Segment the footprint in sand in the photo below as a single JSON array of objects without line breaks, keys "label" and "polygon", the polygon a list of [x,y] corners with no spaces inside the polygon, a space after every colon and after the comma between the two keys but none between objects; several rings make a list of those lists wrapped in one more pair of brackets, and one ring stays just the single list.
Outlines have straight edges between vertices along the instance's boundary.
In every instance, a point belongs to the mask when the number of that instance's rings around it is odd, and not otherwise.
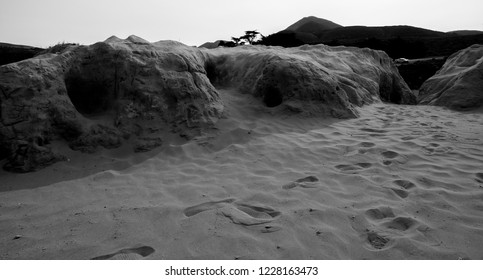
[{"label": "footprint in sand", "polygon": [[[374,225],[367,220],[365,216],[359,215],[349,216],[350,220],[351,226],[357,233],[359,233],[364,242],[366,242],[370,249],[372,248],[380,250],[381,249],[386,248],[388,244],[391,240],[387,237],[377,232],[379,230],[374,229]],[[392,213],[392,210],[388,207],[382,207],[377,209],[370,209],[366,212],[366,216],[373,218],[383,217]]]},{"label": "footprint in sand", "polygon": [[346,171],[344,172],[351,171],[357,171],[361,170],[366,169],[372,166],[372,164],[370,163],[358,163],[350,165],[344,164],[335,166],[335,168],[339,169],[341,171]]},{"label": "footprint in sand", "polygon": [[409,193],[408,190],[409,190],[416,187],[417,186],[413,183],[407,180],[394,180],[393,183],[399,188],[391,188],[392,191],[397,195],[402,198],[404,198],[408,197]]},{"label": "footprint in sand", "polygon": [[149,246],[143,246],[139,247],[123,249],[122,249],[116,252],[109,254],[96,257],[92,258],[92,260],[132,260],[141,259],[155,252],[155,249]]},{"label": "footprint in sand", "polygon": [[370,142],[362,142],[361,141],[360,146],[367,148],[374,147],[375,145],[374,143]]},{"label": "footprint in sand", "polygon": [[[221,214],[230,219],[233,223],[248,226],[264,224],[272,222],[276,218],[281,215],[281,212],[269,207],[263,206],[256,206],[245,204],[240,203],[232,206],[225,207],[221,209]],[[262,231],[268,232],[269,228],[276,232],[275,228],[270,227],[268,228],[264,228]]]},{"label": "footprint in sand", "polygon": [[378,208],[368,209],[365,213],[368,217],[375,220],[379,220],[392,217],[395,217],[392,208],[388,207],[380,207]]},{"label": "footprint in sand", "polygon": [[445,154],[449,153],[453,151],[453,148],[451,147],[445,147],[440,145],[436,143],[430,143],[429,145],[421,147],[425,150],[425,154],[430,155],[440,154]]},{"label": "footprint in sand", "polygon": [[208,202],[189,207],[184,210],[184,212],[185,216],[190,217],[205,211],[212,210],[226,206],[228,204],[232,203],[236,200],[232,198],[228,198],[230,199],[226,199],[218,201]]},{"label": "footprint in sand", "polygon": [[477,173],[475,174],[476,178],[475,180],[480,183],[483,183],[483,173]]},{"label": "footprint in sand", "polygon": [[410,181],[406,180],[396,180],[392,182],[400,187],[401,187],[407,190],[411,189],[416,187],[416,185]]},{"label": "footprint in sand", "polygon": [[390,239],[383,236],[375,232],[369,232],[367,235],[367,240],[372,247],[379,250],[384,248],[386,245],[390,240]]},{"label": "footprint in sand", "polygon": [[[206,211],[220,209],[218,213],[230,219],[233,223],[246,226],[258,225],[272,222],[276,218],[281,215],[281,212],[266,206],[259,206],[242,203],[232,203],[236,201],[234,198],[227,199],[218,201],[202,203],[185,209],[184,212],[185,216],[190,217]],[[266,226],[260,230],[264,233],[274,232],[279,230],[282,228],[275,226]]]},{"label": "footprint in sand", "polygon": [[399,189],[391,189],[395,194],[402,198],[407,198],[409,194],[407,191]]},{"label": "footprint in sand", "polygon": [[383,156],[384,157],[388,159],[393,159],[399,156],[399,153],[392,151],[386,151],[381,153]]},{"label": "footprint in sand", "polygon": [[282,189],[291,189],[296,187],[307,188],[315,188],[317,187],[315,183],[320,181],[319,180],[316,176],[309,176],[307,177],[301,178],[289,183],[282,186]]},{"label": "footprint in sand", "polygon": [[394,229],[400,231],[405,231],[414,227],[418,222],[415,220],[411,218],[407,217],[398,217],[384,224],[384,226],[390,229]]}]

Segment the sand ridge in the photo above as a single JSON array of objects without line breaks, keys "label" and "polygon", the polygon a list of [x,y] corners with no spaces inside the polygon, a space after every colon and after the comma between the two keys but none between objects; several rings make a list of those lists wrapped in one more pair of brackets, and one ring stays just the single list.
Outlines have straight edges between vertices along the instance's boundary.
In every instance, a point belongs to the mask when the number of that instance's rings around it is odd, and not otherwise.
[{"label": "sand ridge", "polygon": [[228,114],[214,130],[186,143],[169,143],[156,150],[157,154],[122,169],[110,169],[87,176],[29,189],[0,192],[0,234],[2,259],[91,259],[95,258],[140,259],[437,259],[483,259],[483,219],[481,201],[483,197],[482,140],[483,114],[461,113],[438,107],[377,104],[361,107],[359,119],[339,120],[301,117],[278,108],[265,108],[260,101],[231,89],[219,89]]}]

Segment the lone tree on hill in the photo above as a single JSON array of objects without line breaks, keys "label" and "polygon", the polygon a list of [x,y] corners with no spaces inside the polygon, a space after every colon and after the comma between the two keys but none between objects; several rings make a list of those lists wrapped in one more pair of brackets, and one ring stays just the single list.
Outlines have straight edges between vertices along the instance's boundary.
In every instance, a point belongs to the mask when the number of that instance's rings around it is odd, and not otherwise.
[{"label": "lone tree on hill", "polygon": [[245,31],[245,35],[240,37],[242,39],[246,40],[248,44],[253,44],[254,41],[257,36],[257,35],[261,34],[257,31],[255,30],[253,31]]},{"label": "lone tree on hill", "polygon": [[265,38],[261,33],[255,30],[253,31],[245,31],[245,35],[244,35],[240,37],[232,37],[231,39],[235,46],[247,44],[249,44],[251,45],[260,43],[260,40],[256,40],[259,35],[260,35],[262,41],[264,37]]}]

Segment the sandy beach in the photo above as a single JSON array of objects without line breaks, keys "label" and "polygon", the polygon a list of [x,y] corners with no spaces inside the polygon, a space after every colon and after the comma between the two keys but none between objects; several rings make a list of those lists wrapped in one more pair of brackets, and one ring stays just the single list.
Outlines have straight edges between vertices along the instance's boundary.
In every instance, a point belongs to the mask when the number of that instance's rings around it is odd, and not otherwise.
[{"label": "sandy beach", "polygon": [[[359,108],[360,118],[345,120],[305,116],[286,111],[281,107],[269,108],[253,97],[231,89],[218,89],[226,108],[226,116],[217,123],[215,128],[190,141],[166,133],[162,146],[148,153],[132,154],[124,146],[90,155],[68,150],[69,161],[63,161],[36,172],[24,174],[0,172],[0,259],[339,259],[483,259],[483,252],[483,139],[483,115],[479,112],[458,112],[440,107],[385,104],[379,103]],[[69,149],[65,144],[57,143],[59,149]]]}]

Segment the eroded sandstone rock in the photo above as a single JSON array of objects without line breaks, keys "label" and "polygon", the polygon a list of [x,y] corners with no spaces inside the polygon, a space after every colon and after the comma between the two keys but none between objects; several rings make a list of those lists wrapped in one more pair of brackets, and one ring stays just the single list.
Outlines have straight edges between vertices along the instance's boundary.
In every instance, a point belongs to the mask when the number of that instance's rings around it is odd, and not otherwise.
[{"label": "eroded sandstone rock", "polygon": [[[154,137],[152,131],[158,131],[168,126],[181,133],[185,130],[196,129],[211,125],[222,115],[223,107],[217,92],[207,78],[202,54],[195,48],[191,48],[177,42],[163,41],[152,44],[134,36],[124,40],[112,37],[105,41],[89,46],[72,46],[58,54],[48,54],[0,67],[0,114],[0,143],[3,148],[2,156],[10,158],[5,167],[10,170],[24,172],[31,171],[63,158],[49,145],[53,140],[60,139],[67,141],[72,149],[93,153],[99,147],[112,148],[119,147],[125,139],[132,137]],[[153,141],[132,149],[145,150],[158,146],[159,141]],[[33,151],[40,151],[41,156],[34,156]]]},{"label": "eroded sandstone rock", "polygon": [[319,46],[305,46],[289,49],[274,47],[251,46],[210,50],[189,47],[177,42],[165,41],[150,43],[138,37],[132,36],[124,40],[114,37],[89,46],[70,46],[58,53],[49,53],[30,59],[0,67],[0,159],[8,158],[5,169],[20,172],[32,171],[65,158],[50,144],[55,140],[66,141],[72,149],[84,152],[94,152],[100,148],[116,148],[127,142],[135,152],[147,151],[161,145],[163,132],[173,131],[181,135],[196,135],[196,131],[213,126],[223,114],[224,105],[213,84],[236,88],[245,93],[252,94],[268,107],[283,106],[291,112],[324,117],[329,116],[343,118],[357,116],[357,107],[374,102],[386,101],[410,104],[414,103],[414,97],[385,53],[366,49]]},{"label": "eroded sandstone rock", "polygon": [[206,57],[206,70],[211,81],[217,85],[235,87],[245,93],[259,96],[267,106],[272,107],[283,105],[292,111],[304,112],[310,115],[330,116],[340,118],[354,117],[358,115],[356,107],[375,102],[385,101],[406,104],[415,104],[416,99],[399,74],[391,59],[383,51],[345,47],[331,47],[323,45],[310,46],[306,45],[301,47],[291,48],[256,46],[246,46],[234,48],[219,48],[211,50],[204,50]]},{"label": "eroded sandstone rock", "polygon": [[430,78],[421,86],[418,98],[419,104],[435,105],[442,106],[457,110],[466,110],[480,108],[483,104],[483,45],[474,45],[453,54],[449,57],[443,66],[434,76]]}]

